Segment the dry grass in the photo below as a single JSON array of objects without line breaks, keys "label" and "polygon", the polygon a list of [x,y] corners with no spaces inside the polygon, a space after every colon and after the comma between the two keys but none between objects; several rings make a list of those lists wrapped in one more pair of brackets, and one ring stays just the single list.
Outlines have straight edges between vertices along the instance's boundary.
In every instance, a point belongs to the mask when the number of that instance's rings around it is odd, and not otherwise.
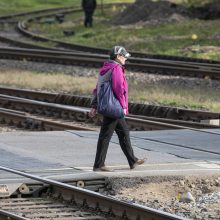
[{"label": "dry grass", "polygon": [[218,89],[208,88],[198,86],[193,88],[187,88],[183,86],[172,86],[158,82],[152,85],[148,83],[143,82],[136,85],[129,81],[129,94],[130,100],[135,101],[148,102],[152,103],[157,103],[174,106],[183,107],[187,107],[195,109],[204,109],[217,112],[220,112],[220,100],[219,93]]},{"label": "dry grass", "polygon": [[10,86],[22,88],[26,88],[55,91],[60,92],[68,92],[78,94],[90,94],[96,82],[96,78],[86,77],[80,77],[68,75],[65,75],[61,73],[51,74],[40,73],[36,73],[28,71],[18,72],[15,70],[10,70],[10,72],[1,72],[0,75],[0,84],[6,86]]}]

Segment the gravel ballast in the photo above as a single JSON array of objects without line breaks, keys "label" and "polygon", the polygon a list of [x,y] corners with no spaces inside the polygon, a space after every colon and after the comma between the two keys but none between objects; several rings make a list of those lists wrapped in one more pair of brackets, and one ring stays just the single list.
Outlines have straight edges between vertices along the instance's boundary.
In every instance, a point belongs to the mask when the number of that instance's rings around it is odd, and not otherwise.
[{"label": "gravel ballast", "polygon": [[208,220],[210,219],[219,220],[220,214],[220,176],[195,176],[181,177],[171,176],[169,177],[150,177],[128,178],[110,178],[105,192],[103,193],[106,195],[110,195],[128,201],[171,213],[191,219],[201,219]]}]

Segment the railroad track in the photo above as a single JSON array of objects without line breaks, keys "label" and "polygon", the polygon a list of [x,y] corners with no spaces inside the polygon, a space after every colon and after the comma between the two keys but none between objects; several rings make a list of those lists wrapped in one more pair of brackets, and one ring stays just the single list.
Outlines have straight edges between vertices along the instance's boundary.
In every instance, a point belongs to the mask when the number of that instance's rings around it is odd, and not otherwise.
[{"label": "railroad track", "polygon": [[[48,194],[55,199],[59,199],[62,203],[56,203],[52,200],[40,198],[34,199],[0,199],[0,208],[1,206],[0,215],[1,219],[18,219],[22,220],[47,218],[56,220],[60,219],[65,220],[74,219],[108,219],[117,220],[115,219],[140,220],[183,220],[185,218],[144,206],[119,200],[112,197],[108,197],[96,192],[91,191],[46,178],[41,177],[16,170],[1,166],[0,167],[1,170],[23,176],[41,182],[51,185],[48,191]],[[1,189],[3,191],[7,189],[7,186]],[[65,201],[68,205],[63,204]],[[45,210],[46,206],[49,209]],[[77,214],[78,211],[78,216],[73,216]],[[55,211],[51,208],[55,208]]]},{"label": "railroad track", "polygon": [[[107,219],[103,216],[97,215],[94,212],[92,215],[92,212],[84,211],[78,207],[73,205],[65,204],[56,200],[48,198],[12,198],[8,199],[4,199],[4,201],[0,201],[0,205],[5,212],[8,212],[17,213],[17,217],[19,220],[19,213],[22,213],[23,218],[20,219],[53,219],[59,220],[82,219],[101,220],[103,220]],[[9,213],[5,213],[6,217]]]},{"label": "railroad track", "polygon": [[51,48],[43,46],[38,45],[31,43],[20,41],[13,39],[3,36],[0,35],[0,41],[3,43],[8,44],[4,47],[6,48],[11,46],[22,48],[36,49],[47,50],[52,50],[57,51],[62,50],[60,51],[65,51],[67,50],[63,50],[58,48]]},{"label": "railroad track", "polygon": [[[20,32],[26,36],[39,41],[49,41],[56,45],[60,54],[56,53],[52,54],[47,51],[42,51],[42,49],[53,50],[55,49],[30,45],[26,43],[22,42],[21,46],[23,45],[24,47],[41,49],[39,52],[24,51],[18,50],[13,52],[12,51],[2,51],[1,56],[2,58],[17,59],[24,59],[36,61],[47,62],[56,62],[65,64],[82,65],[88,65],[98,67],[106,58],[106,56],[99,56],[96,54],[107,54],[109,49],[82,46],[82,45],[71,44],[46,38],[46,37],[38,35],[28,31],[28,24],[36,20],[39,20],[43,17],[56,16],[57,10],[49,14],[38,15],[23,21],[19,21],[17,27]],[[141,71],[153,72],[165,74],[179,75],[199,77],[203,78],[208,77],[215,79],[220,79],[220,71],[219,67],[220,62],[207,60],[175,57],[169,56],[164,56],[152,55],[134,52],[131,53],[136,57],[131,59],[127,66],[129,69]],[[63,47],[68,50],[81,51],[87,52],[79,54],[73,52],[68,54],[63,51]],[[63,10],[62,13],[71,13],[78,12],[82,9],[71,9]],[[3,37],[1,38],[5,41],[8,40]],[[13,39],[8,41],[9,42],[13,43]],[[91,56],[91,53],[95,53],[95,55]],[[15,42],[14,42],[14,44],[20,44]],[[111,6],[110,4],[105,7]],[[86,53],[90,52],[90,54]]]},{"label": "railroad track", "polygon": [[[49,130],[56,130],[56,128],[59,130],[74,129],[83,130],[92,130],[91,128],[79,126],[72,125],[72,121],[80,122],[84,124],[90,124],[92,123],[96,125],[100,125],[101,118],[99,117],[90,118],[87,113],[91,110],[87,107],[77,106],[72,106],[48,102],[39,101],[23,98],[12,96],[4,95],[0,95],[0,106],[3,108],[0,111],[0,115],[1,123],[5,123],[18,126],[19,127],[35,129],[42,129],[42,127],[49,127]],[[187,129],[196,131],[201,132],[207,132],[219,135],[219,134],[212,131],[197,130],[203,128],[220,128],[220,126],[206,124],[202,123],[186,121],[182,121],[167,119],[163,119],[144,116],[128,115],[126,119],[131,130],[152,130],[175,129]],[[59,122],[50,121],[55,119],[61,119],[65,122]],[[32,115],[26,115],[20,111],[27,112]],[[46,119],[41,117],[50,117],[50,120]],[[16,110],[16,112],[10,112],[12,110]],[[8,108],[11,110],[7,112]],[[60,129],[58,128],[60,123]]]},{"label": "railroad track", "polygon": [[[157,118],[164,118],[178,120],[190,121],[201,122],[201,120],[220,119],[220,113],[207,111],[195,110],[186,109],[174,107],[154,105],[135,103],[129,102],[129,113],[135,115],[140,115],[136,117],[142,118],[140,116],[145,116]],[[25,89],[20,89],[5,87],[0,87],[0,94],[1,94],[34,100],[46,102],[50,103],[54,103],[73,106],[77,106],[81,107],[90,108],[91,99],[90,97],[68,94],[60,93],[44,92]]]},{"label": "railroad track", "polygon": [[[37,49],[31,49],[9,48],[0,48],[0,57],[3,59],[29,60],[30,61],[56,63],[68,65],[73,65],[99,67],[103,64],[102,63],[109,57],[102,55],[90,54],[86,53],[72,52],[57,51]],[[173,63],[169,61],[161,60],[151,60],[143,58],[132,58],[126,65],[126,67],[131,70],[147,72],[160,72],[166,75],[180,75],[198,77],[203,78],[208,77],[214,79],[220,79],[220,65],[208,64],[200,64],[202,65],[183,63],[174,61]]]},{"label": "railroad track", "polygon": [[92,131],[96,131],[97,129],[91,126],[86,126],[85,124],[81,124],[74,122],[70,121],[66,121],[48,118],[49,117],[42,117],[34,115],[30,115],[24,112],[18,111],[9,110],[9,109],[0,108],[0,122],[1,124],[5,124],[22,129],[24,129],[42,131],[64,130],[79,130]]},{"label": "railroad track", "polygon": [[[36,20],[40,20],[42,18],[55,18],[57,21],[57,17],[61,15],[64,16],[67,14],[73,13],[82,12],[82,11],[81,7],[64,7],[62,8],[54,8],[42,10],[33,11],[33,13],[31,12],[15,14],[3,16],[0,17],[0,23],[12,23],[9,21],[13,18],[25,19],[21,17],[23,17],[27,16],[29,17],[30,21]],[[11,45],[27,48],[31,48],[32,49],[34,48],[52,50],[63,50],[68,51],[73,49],[62,49],[65,48],[65,44],[63,41],[60,45],[54,42],[54,44],[53,42],[54,48],[42,46],[38,46],[33,43],[23,42],[19,40],[15,39],[11,39],[10,37],[4,37],[2,32],[2,34],[0,37],[1,41],[4,42],[8,43]],[[15,24],[14,30],[18,33],[22,33],[19,27],[20,25],[19,20],[13,22],[17,24],[16,26]],[[104,4],[104,8],[112,7],[112,6],[116,4]],[[128,5],[129,4],[121,3],[117,3],[118,6],[123,5],[121,6]],[[81,50],[85,47],[79,45],[77,49],[83,51]],[[76,50],[77,46],[76,44],[74,49],[72,50]],[[99,4],[97,8],[102,8]],[[30,17],[28,16],[30,15],[34,16],[35,17]],[[43,40],[42,36],[42,41],[46,41],[48,40]],[[37,41],[41,40],[36,38]]]},{"label": "railroad track", "polygon": [[0,16],[0,21],[7,23],[8,22],[12,19],[16,18],[23,17],[30,15],[34,15],[41,14],[41,15],[45,13],[46,14],[53,12],[59,13],[64,12],[67,10],[73,8],[70,6],[68,7],[51,8],[46,9],[36,10],[35,10],[27,12],[23,12],[17,13],[6,15]]},{"label": "railroad track", "polygon": [[[45,47],[45,46],[36,45],[36,43],[32,41],[32,43],[28,41],[27,42],[27,38],[22,39],[21,41],[22,35],[20,32],[16,31],[16,25],[19,21],[19,19],[25,19],[26,17],[40,15],[40,16],[44,16],[46,17],[51,15],[51,12],[55,17],[63,14],[63,13],[67,14],[73,12],[73,11],[77,12],[77,10],[80,10],[79,7],[75,8],[71,6],[68,7],[54,8],[52,8],[46,9],[20,13],[12,14],[10,15],[0,16],[0,22],[3,26],[0,37],[1,42],[3,42],[7,44],[12,45],[16,47],[38,49],[57,50],[61,50],[63,49]],[[7,32],[4,31],[5,27],[4,24],[7,24],[7,30],[10,29],[10,36],[8,36]],[[9,27],[13,27],[14,28],[9,28]],[[13,34],[12,34],[14,31],[14,37]]]},{"label": "railroad track", "polygon": [[[78,130],[85,130],[92,131],[96,130],[93,125],[89,127],[85,122],[89,119],[87,115],[88,111],[83,108],[76,107],[70,106],[63,106],[58,104],[54,104],[36,101],[9,96],[0,96],[0,105],[4,107],[0,111],[0,115],[1,123],[26,129],[39,130],[65,130],[69,129]],[[29,112],[29,114],[26,113]]]},{"label": "railroad track", "polygon": [[[42,16],[36,16],[22,21],[20,20],[17,25],[18,30],[25,35],[33,39],[34,38],[38,40],[47,41],[49,41],[62,45],[62,47],[79,51],[90,52],[98,54],[107,54],[109,50],[110,49],[103,48],[91,47],[83,45],[73,44],[68,43],[51,39],[36,34],[29,31],[28,30],[28,24],[36,20],[38,20],[42,18]],[[161,60],[183,61],[188,62],[194,62],[202,64],[207,63],[216,64],[220,64],[220,62],[216,60],[211,60],[195,58],[191,58],[175,56],[163,55],[158,55],[142,53],[133,51],[134,52],[131,52],[133,56],[140,58],[147,58]],[[106,8],[113,6],[110,4],[105,6],[107,7]],[[48,16],[54,16],[55,14],[53,13]],[[118,7],[120,4],[117,4]],[[125,5],[126,4],[121,4],[121,5]],[[64,13],[65,15],[65,10]]]}]

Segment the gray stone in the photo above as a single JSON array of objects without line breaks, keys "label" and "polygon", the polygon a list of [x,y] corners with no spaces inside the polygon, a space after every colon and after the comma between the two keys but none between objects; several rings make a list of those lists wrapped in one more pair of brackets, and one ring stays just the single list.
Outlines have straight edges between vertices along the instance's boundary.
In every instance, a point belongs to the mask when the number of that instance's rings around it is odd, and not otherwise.
[{"label": "gray stone", "polygon": [[185,192],[187,193],[182,193],[180,196],[180,202],[195,202],[195,199],[190,192]]},{"label": "gray stone", "polygon": [[185,184],[184,180],[180,180],[180,182],[179,180],[180,186],[184,186]]}]

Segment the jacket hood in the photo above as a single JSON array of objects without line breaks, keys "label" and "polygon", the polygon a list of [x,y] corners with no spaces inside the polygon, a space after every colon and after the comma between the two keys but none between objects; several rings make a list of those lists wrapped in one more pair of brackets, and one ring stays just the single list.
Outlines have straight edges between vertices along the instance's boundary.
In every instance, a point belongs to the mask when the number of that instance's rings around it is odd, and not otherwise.
[{"label": "jacket hood", "polygon": [[102,75],[106,74],[109,70],[115,68],[117,65],[121,65],[115,61],[111,60],[110,60],[106,62],[105,62],[100,71],[100,75]]}]

